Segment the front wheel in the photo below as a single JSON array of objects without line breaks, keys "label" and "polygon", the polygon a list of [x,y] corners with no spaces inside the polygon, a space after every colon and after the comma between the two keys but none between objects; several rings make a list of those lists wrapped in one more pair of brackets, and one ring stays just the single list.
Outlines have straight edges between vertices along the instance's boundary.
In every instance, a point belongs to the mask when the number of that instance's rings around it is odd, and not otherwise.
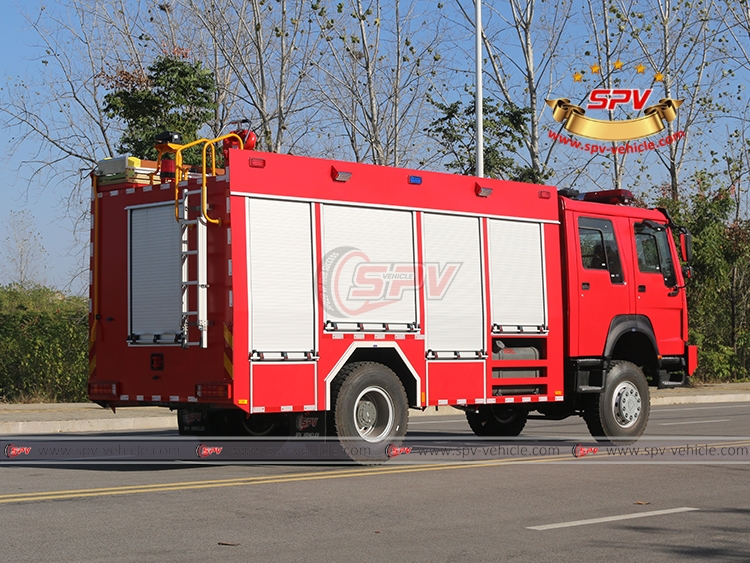
[{"label": "front wheel", "polygon": [[495,405],[479,406],[477,411],[467,411],[466,414],[467,421],[472,430],[477,436],[484,437],[499,437],[501,436],[512,437],[518,436],[524,428],[527,421],[528,413],[520,410]]},{"label": "front wheel", "polygon": [[615,361],[607,374],[604,391],[599,395],[594,397],[584,411],[583,417],[592,436],[599,442],[626,444],[633,443],[644,433],[648,420],[650,409],[650,400],[648,383],[641,369],[633,363],[625,361]]},{"label": "front wheel", "polygon": [[399,445],[406,433],[408,420],[408,400],[403,385],[394,372],[384,365],[373,362],[357,362],[344,367],[332,384],[332,393],[335,431],[347,455],[355,461],[367,463],[388,460],[389,447]]}]

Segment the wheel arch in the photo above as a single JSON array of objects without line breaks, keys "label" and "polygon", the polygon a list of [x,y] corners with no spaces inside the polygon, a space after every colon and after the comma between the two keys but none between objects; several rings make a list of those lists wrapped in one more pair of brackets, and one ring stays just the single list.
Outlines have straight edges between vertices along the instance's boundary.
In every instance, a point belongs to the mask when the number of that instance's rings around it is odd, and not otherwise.
[{"label": "wheel arch", "polygon": [[628,361],[642,368],[647,375],[653,376],[658,373],[659,361],[658,347],[652,325],[648,317],[641,315],[621,315],[614,318],[611,323],[604,351],[604,357],[609,360],[623,360]]},{"label": "wheel arch", "polygon": [[417,372],[396,342],[378,342],[376,347],[369,343],[360,342],[352,344],[325,378],[326,388],[326,405],[331,408],[331,383],[346,365],[357,362],[374,362],[382,364],[392,370],[397,376],[403,385],[407,395],[409,406],[421,407],[421,380]]}]

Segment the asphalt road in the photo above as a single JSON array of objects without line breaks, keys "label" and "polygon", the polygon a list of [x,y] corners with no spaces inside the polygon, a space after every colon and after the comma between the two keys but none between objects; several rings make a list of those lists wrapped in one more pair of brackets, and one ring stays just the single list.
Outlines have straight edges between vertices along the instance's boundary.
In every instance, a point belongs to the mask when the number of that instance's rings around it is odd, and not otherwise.
[{"label": "asphalt road", "polygon": [[[565,445],[558,455],[486,457],[478,461],[431,458],[417,463],[388,464],[376,467],[328,466],[99,466],[95,468],[0,467],[0,561],[94,562],[353,561],[553,561],[750,561],[750,460],[748,456],[669,455],[608,455],[604,447],[576,459],[568,448],[579,439],[588,448],[586,427],[578,419],[559,422],[530,421],[522,436]],[[670,447],[710,445],[737,449],[750,446],[750,403],[653,407],[646,438],[637,444]],[[451,447],[451,440],[470,437],[468,427],[458,411],[455,416],[414,418],[409,433],[419,439],[432,436]],[[403,455],[405,462],[417,454]]]}]

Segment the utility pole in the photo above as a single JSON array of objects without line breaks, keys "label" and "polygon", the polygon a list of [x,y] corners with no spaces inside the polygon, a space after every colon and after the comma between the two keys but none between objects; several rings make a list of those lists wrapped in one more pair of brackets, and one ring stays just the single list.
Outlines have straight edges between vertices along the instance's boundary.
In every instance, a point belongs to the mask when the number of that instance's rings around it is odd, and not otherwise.
[{"label": "utility pole", "polygon": [[482,25],[481,0],[475,0],[476,10],[476,65],[475,94],[476,98],[475,102],[476,112],[476,177],[484,177],[483,148],[483,103],[482,80]]}]

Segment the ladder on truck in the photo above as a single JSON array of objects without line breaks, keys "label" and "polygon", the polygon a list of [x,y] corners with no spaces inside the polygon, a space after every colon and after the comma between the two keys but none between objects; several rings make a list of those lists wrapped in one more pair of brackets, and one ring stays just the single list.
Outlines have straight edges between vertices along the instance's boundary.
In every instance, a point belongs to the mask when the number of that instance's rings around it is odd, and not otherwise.
[{"label": "ladder on truck", "polygon": [[[221,220],[209,217],[207,213],[207,149],[211,150],[211,176],[216,176],[216,153],[214,145],[220,142],[231,141],[230,146],[236,146],[240,149],[244,149],[246,140],[234,132],[212,139],[200,139],[184,145],[180,144],[181,135],[165,131],[155,139],[160,142],[155,147],[158,152],[157,169],[152,175],[152,183],[155,175],[160,172],[164,154],[174,153],[175,171],[174,183],[175,191],[175,217],[180,226],[181,278],[181,325],[183,349],[194,345],[207,349],[208,341],[207,296],[208,292],[207,271],[207,224],[221,225]],[[182,151],[195,146],[202,146],[202,181],[200,191],[191,193],[187,188],[187,181],[183,188],[180,181],[189,179],[187,173],[183,171]],[[199,341],[190,341],[190,326],[196,326],[199,332]],[[198,205],[190,206],[190,195],[199,195]],[[255,143],[254,137],[250,148],[254,147]],[[189,291],[195,286],[195,292]],[[195,297],[191,301],[191,293]]]},{"label": "ladder on truck", "polygon": [[[207,347],[207,333],[208,329],[207,308],[207,224],[200,212],[200,206],[190,206],[190,192],[184,187],[180,204],[178,221],[181,232],[181,300],[182,304],[181,315],[181,323],[183,336],[182,347],[194,346]],[[196,326],[200,336],[197,341],[190,341],[190,326]],[[191,294],[195,297],[191,301]],[[194,287],[195,291],[190,290]]]}]

